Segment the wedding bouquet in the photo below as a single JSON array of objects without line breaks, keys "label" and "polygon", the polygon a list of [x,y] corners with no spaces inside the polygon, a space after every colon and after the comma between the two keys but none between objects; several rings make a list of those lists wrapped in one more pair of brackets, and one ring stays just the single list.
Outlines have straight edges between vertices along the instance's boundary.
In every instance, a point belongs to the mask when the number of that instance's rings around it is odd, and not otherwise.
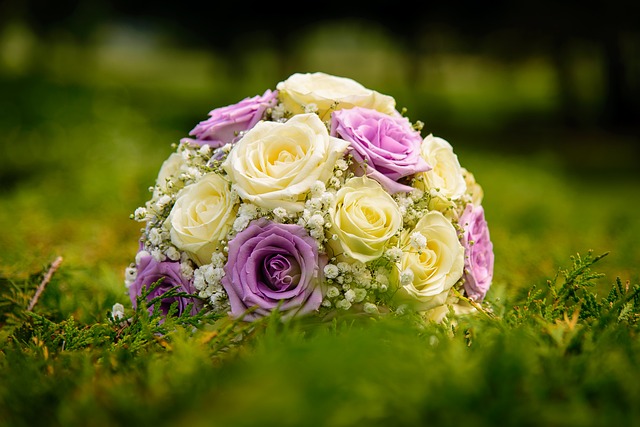
[{"label": "wedding bouquet", "polygon": [[318,72],[305,74],[297,72],[264,93],[212,111],[176,147],[160,168],[150,199],[131,216],[144,224],[136,257],[125,270],[125,284],[134,307],[145,289],[149,302],[153,299],[163,313],[195,314],[204,309],[250,322],[278,310],[284,319],[308,315],[329,316],[342,312],[377,314],[415,311],[431,318],[440,317],[452,307],[460,311],[470,310],[483,300],[492,282],[494,258],[493,249],[482,205],[483,191],[471,172],[462,167],[450,143],[431,134],[422,137],[423,124],[405,117],[392,97],[366,88],[354,80]]}]

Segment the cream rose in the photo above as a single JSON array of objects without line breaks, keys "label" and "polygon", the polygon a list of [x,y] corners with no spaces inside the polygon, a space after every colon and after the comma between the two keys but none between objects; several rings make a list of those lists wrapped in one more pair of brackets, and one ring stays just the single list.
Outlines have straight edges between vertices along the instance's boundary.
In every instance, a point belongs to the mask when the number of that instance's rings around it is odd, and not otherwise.
[{"label": "cream rose", "polygon": [[215,173],[208,173],[196,182],[186,186],[181,190],[167,220],[170,225],[170,234],[172,243],[179,249],[189,253],[197,264],[201,265],[210,263],[212,254],[217,250],[221,249],[220,241],[226,238],[236,217],[237,207],[233,200],[229,182],[221,176]]},{"label": "cream rose", "polygon": [[[400,284],[399,297],[415,303],[417,310],[427,310],[446,302],[448,293],[451,287],[462,277],[464,264],[464,249],[459,240],[455,229],[451,222],[441,213],[437,211],[430,211],[421,218],[413,229],[404,231],[401,240],[401,247],[406,248],[400,263]],[[419,233],[426,238],[426,247],[419,250],[411,248],[411,240],[415,233]]]},{"label": "cream rose", "polygon": [[443,139],[429,134],[423,141],[421,145],[421,154],[424,160],[433,167],[429,171],[417,174],[415,183],[415,187],[429,193],[433,196],[430,208],[442,211],[455,206],[455,202],[465,195],[467,188],[463,172],[458,159],[450,143]]},{"label": "cream rose", "polygon": [[170,192],[171,185],[174,191],[177,191],[183,182],[177,179],[185,163],[184,159],[180,153],[174,152],[164,161],[161,167],[156,180],[156,185],[154,191],[154,197],[157,198],[164,194]]},{"label": "cream rose", "polygon": [[398,114],[395,108],[396,101],[390,96],[368,89],[359,83],[349,78],[334,76],[319,72],[303,74],[299,73],[293,74],[287,79],[277,84],[280,99],[286,110],[294,114],[299,114],[305,112],[305,106],[315,105],[318,114],[323,121],[330,121],[330,112],[336,110],[350,108],[357,106],[373,109],[389,115]]},{"label": "cream rose", "polygon": [[477,313],[478,310],[465,301],[461,300],[454,296],[449,295],[444,303],[422,313],[424,319],[430,321],[437,323],[441,323],[449,314],[449,309],[451,308],[456,316],[462,316],[470,314]]},{"label": "cream rose", "polygon": [[293,212],[301,212],[304,207],[305,196],[313,185],[318,181],[326,183],[332,174],[336,161],[341,158],[349,143],[341,139],[330,136],[326,127],[316,114],[303,114],[293,117],[285,123],[261,121],[241,138],[232,149],[222,166],[234,183],[241,198],[263,208],[272,209],[281,207]]},{"label": "cream rose", "polygon": [[471,172],[464,168],[462,168],[463,175],[466,183],[467,190],[467,194],[470,198],[471,202],[476,206],[481,206],[484,195],[484,192],[482,187],[477,182],[474,175]]},{"label": "cream rose", "polygon": [[331,233],[337,235],[337,240],[330,240],[330,245],[336,254],[343,253],[361,262],[367,262],[380,257],[402,225],[402,215],[396,202],[382,186],[375,180],[363,176],[349,179],[337,193],[329,211],[332,224]]}]

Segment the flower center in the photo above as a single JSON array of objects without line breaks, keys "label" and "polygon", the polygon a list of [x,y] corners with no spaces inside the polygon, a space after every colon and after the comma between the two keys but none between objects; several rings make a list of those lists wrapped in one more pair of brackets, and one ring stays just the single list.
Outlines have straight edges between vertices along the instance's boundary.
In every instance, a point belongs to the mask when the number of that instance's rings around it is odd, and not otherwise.
[{"label": "flower center", "polygon": [[264,281],[271,290],[278,291],[286,291],[295,288],[299,281],[301,272],[298,264],[293,257],[281,254],[276,254],[266,259],[262,268],[262,273],[265,280]]}]

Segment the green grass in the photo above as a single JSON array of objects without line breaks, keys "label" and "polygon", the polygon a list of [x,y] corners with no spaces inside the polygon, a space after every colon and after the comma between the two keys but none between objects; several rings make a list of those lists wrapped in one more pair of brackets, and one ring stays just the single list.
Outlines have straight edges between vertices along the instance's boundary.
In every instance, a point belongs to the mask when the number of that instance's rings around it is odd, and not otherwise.
[{"label": "green grass", "polygon": [[[46,300],[41,308],[47,315],[28,313],[16,306],[2,306],[3,323],[0,362],[0,417],[6,425],[97,426],[124,425],[176,425],[264,426],[455,425],[462,423],[480,426],[499,425],[566,426],[632,425],[640,419],[637,401],[640,396],[638,327],[640,319],[640,285],[628,288],[621,282],[614,283],[607,296],[597,297],[591,288],[603,277],[593,267],[601,258],[589,255],[578,257],[545,287],[531,288],[529,296],[516,305],[491,300],[494,314],[458,318],[442,324],[426,324],[409,316],[384,318],[342,317],[323,324],[303,319],[283,324],[276,315],[253,324],[233,324],[224,319],[170,319],[160,324],[143,309],[132,313],[128,324],[118,324],[105,315],[101,321],[86,326],[71,318],[53,323],[56,312]],[[36,277],[14,285],[13,297],[36,286]]]},{"label": "green grass", "polygon": [[[122,271],[136,254],[139,225],[128,216],[149,197],[147,189],[174,144],[212,109],[264,91],[283,78],[269,52],[251,52],[266,65],[245,79],[228,77],[230,65],[198,52],[159,53],[130,62],[131,53],[107,50],[90,57],[78,47],[63,46],[51,53],[57,59],[40,72],[5,73],[0,76],[0,180],[0,426],[164,425],[279,426],[507,425],[564,426],[632,425],[640,421],[638,298],[640,247],[638,177],[621,157],[619,168],[593,168],[589,174],[575,172],[574,165],[590,158],[586,149],[571,156],[540,149],[498,151],[496,147],[528,145],[537,135],[500,132],[491,135],[501,143],[484,144],[487,126],[480,126],[483,138],[473,139],[474,105],[490,104],[483,113],[512,110],[515,99],[507,99],[509,80],[494,79],[484,89],[456,94],[454,70],[445,89],[423,83],[418,94],[377,74],[353,76],[410,107],[409,116],[426,122],[427,130],[452,142],[462,164],[473,172],[485,192],[484,204],[496,255],[495,281],[487,298],[498,318],[478,316],[443,325],[424,324],[409,318],[342,318],[326,325],[305,321],[281,324],[275,317],[249,327],[209,318],[196,325],[172,320],[163,325],[129,309],[131,325],[115,325],[108,318],[113,303],[127,304]],[[537,62],[515,81],[532,108],[551,115],[553,107],[526,90],[528,74],[535,89],[546,85],[548,77]],[[428,105],[428,99],[444,99],[465,131],[450,135],[437,126],[437,104]],[[26,309],[50,263],[60,255],[64,260],[31,312]],[[322,59],[309,55],[296,58],[299,65],[311,68]],[[571,146],[582,146],[582,135],[564,134]],[[596,262],[589,254],[609,254]],[[613,148],[619,137],[606,135]],[[491,104],[490,91],[501,92]]]}]

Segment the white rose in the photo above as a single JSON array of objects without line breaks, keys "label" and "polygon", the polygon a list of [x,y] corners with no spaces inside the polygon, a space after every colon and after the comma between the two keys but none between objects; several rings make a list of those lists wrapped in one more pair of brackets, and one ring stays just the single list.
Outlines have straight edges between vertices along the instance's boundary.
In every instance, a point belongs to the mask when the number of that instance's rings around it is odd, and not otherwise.
[{"label": "white rose", "polygon": [[424,319],[437,323],[441,323],[449,314],[449,308],[452,308],[456,317],[473,313],[477,313],[477,309],[466,302],[458,299],[449,295],[446,301],[441,305],[435,307],[422,313]]},{"label": "white rose", "polygon": [[349,145],[347,141],[330,136],[324,124],[314,113],[297,115],[284,123],[264,121],[260,122],[240,139],[233,148],[222,166],[234,183],[241,198],[263,208],[272,209],[282,207],[292,212],[301,212],[304,208],[305,196],[318,181],[326,183],[331,176],[337,160],[341,158]]},{"label": "white rose", "polygon": [[[163,162],[157,177],[156,178],[156,184],[153,189],[153,195],[152,200],[159,200],[164,195],[174,193],[181,189],[184,186],[182,181],[178,179],[185,166],[184,160],[180,154],[174,152]],[[151,206],[151,204],[147,202],[147,207]]]},{"label": "white rose", "polygon": [[226,238],[236,217],[237,207],[233,201],[230,188],[230,183],[221,176],[215,173],[209,173],[194,183],[186,186],[181,190],[165,224],[170,227],[171,242],[178,248],[190,254],[198,265],[210,264],[212,254],[221,248],[220,241]]},{"label": "white rose", "polygon": [[305,112],[305,106],[312,104],[316,106],[318,116],[324,121],[329,121],[331,111],[346,108],[352,108],[356,106],[374,109],[386,114],[397,114],[394,98],[366,88],[352,79],[325,74],[320,72],[303,74],[297,73],[292,75],[287,79],[277,84],[280,99],[286,110],[294,114],[300,114]]},{"label": "white rose", "polygon": [[182,183],[178,178],[185,163],[183,156],[175,151],[164,161],[161,167],[156,180],[156,187],[154,190],[154,198],[158,198],[163,193],[165,194],[171,192],[171,190],[175,191],[179,190]]},{"label": "white rose", "polygon": [[368,262],[381,256],[389,245],[395,235],[402,225],[402,215],[397,204],[385,189],[375,180],[363,176],[350,178],[337,193],[329,211],[332,224],[331,233],[337,235],[338,239],[329,243],[336,254],[344,253],[361,262]]},{"label": "white rose", "polygon": [[467,187],[462,169],[456,154],[455,154],[451,145],[446,140],[429,134],[423,141],[421,145],[421,155],[432,168],[431,170],[417,174],[416,179],[415,186],[423,191],[431,193],[433,197],[430,208],[442,211],[450,207],[455,207],[455,201],[460,199],[467,191]]},{"label": "white rose", "polygon": [[413,302],[418,310],[426,310],[445,303],[450,288],[462,277],[464,265],[464,249],[459,240],[455,229],[451,222],[441,213],[437,211],[430,211],[421,218],[413,229],[404,231],[401,240],[401,247],[409,248],[411,235],[417,231],[427,238],[426,248],[418,251],[412,249],[406,249],[400,262],[400,271],[410,270],[413,274],[413,281],[400,287],[399,296]]}]

